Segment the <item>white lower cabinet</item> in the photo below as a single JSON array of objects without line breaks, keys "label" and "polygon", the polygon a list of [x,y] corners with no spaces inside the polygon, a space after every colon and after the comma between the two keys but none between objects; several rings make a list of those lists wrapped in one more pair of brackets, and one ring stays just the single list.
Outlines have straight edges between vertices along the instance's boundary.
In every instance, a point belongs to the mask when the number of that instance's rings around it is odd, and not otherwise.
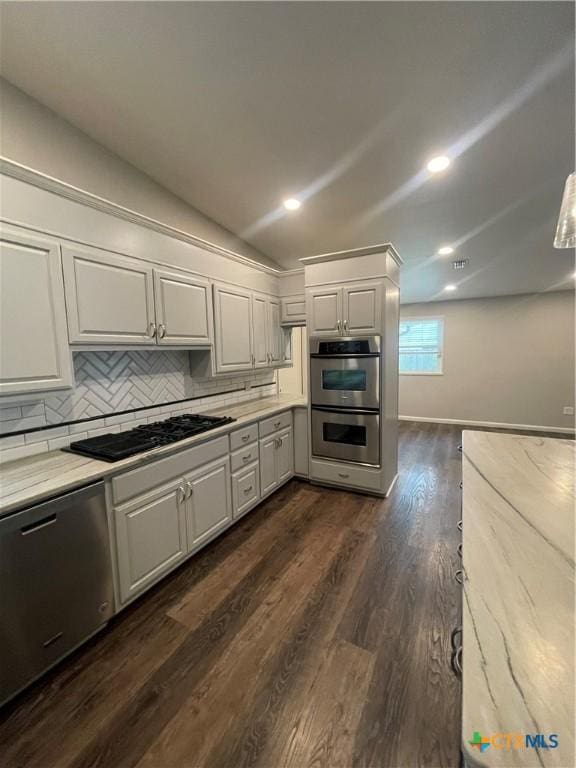
[{"label": "white lower cabinet", "polygon": [[260,499],[260,491],[259,464],[257,462],[235,473],[232,477],[233,512],[234,518],[238,518],[254,507]]},{"label": "white lower cabinet", "polygon": [[124,473],[112,479],[110,486],[110,497],[113,503],[117,556],[118,593],[121,606],[125,605],[153,584],[258,504],[260,500],[292,477],[294,472],[292,412],[289,410],[234,431],[230,436],[223,436]]},{"label": "white lower cabinet", "polygon": [[152,584],[171,569],[187,555],[186,519],[185,503],[181,481],[160,488],[115,510],[115,523],[117,544],[119,587],[121,602],[126,602]]},{"label": "white lower cabinet", "polygon": [[274,433],[260,440],[260,476],[261,496],[263,497],[272,491],[281,484],[289,479],[294,473],[293,433],[291,426],[279,432]]},{"label": "white lower cabinet", "polygon": [[232,510],[230,488],[230,479],[229,458],[227,456],[207,466],[202,467],[186,477],[186,486],[187,506],[186,510],[188,541],[188,552],[196,549],[223,529],[228,526],[232,519]]}]

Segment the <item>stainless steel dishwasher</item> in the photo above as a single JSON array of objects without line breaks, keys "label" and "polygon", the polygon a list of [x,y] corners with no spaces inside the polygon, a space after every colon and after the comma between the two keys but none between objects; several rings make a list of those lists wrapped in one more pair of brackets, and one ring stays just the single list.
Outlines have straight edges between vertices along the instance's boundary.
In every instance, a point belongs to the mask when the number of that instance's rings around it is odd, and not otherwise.
[{"label": "stainless steel dishwasher", "polygon": [[0,704],[5,702],[64,656],[105,625],[113,612],[113,587],[107,518],[103,482],[98,482],[1,518],[0,527]]}]

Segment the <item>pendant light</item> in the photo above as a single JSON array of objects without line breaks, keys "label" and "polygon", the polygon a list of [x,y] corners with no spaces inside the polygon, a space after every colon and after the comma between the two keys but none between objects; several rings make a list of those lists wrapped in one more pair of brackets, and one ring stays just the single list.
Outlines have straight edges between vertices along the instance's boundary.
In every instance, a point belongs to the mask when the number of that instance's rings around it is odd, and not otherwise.
[{"label": "pendant light", "polygon": [[576,171],[568,176],[565,186],[554,242],[554,247],[559,249],[576,247]]}]

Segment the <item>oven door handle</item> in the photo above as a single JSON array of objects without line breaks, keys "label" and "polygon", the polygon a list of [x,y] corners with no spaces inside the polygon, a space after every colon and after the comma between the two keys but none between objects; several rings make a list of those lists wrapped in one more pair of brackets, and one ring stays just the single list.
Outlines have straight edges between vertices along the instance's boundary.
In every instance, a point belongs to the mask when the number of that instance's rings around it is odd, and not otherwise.
[{"label": "oven door handle", "polygon": [[380,409],[356,408],[348,407],[326,406],[312,405],[311,407],[313,411],[329,412],[356,415],[354,414],[363,415],[380,415]]}]

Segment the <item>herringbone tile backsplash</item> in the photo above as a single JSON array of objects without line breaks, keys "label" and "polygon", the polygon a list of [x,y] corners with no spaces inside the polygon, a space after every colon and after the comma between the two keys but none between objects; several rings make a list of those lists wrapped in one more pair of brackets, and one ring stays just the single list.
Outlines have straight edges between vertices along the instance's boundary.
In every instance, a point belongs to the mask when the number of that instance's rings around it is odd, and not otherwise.
[{"label": "herringbone tile backsplash", "polygon": [[128,351],[124,352],[82,352],[74,354],[75,390],[48,396],[44,399],[47,423],[52,424],[106,414],[110,415],[119,411],[160,404],[194,396],[186,385],[186,380],[190,378],[188,371],[188,356],[186,352],[172,351]]},{"label": "herringbone tile backsplash", "polygon": [[[71,440],[104,432],[128,429],[141,422],[161,419],[179,411],[200,411],[254,398],[276,394],[275,371],[256,371],[219,379],[193,379],[190,374],[188,353],[176,351],[136,351],[119,352],[78,352],[73,355],[75,382],[74,389],[60,393],[47,394],[42,400],[31,396],[30,403],[0,404],[0,460],[7,461],[66,446]],[[35,429],[53,424],[55,429],[34,431],[27,434],[2,437],[2,434]],[[189,403],[169,404],[186,398],[202,398]],[[152,409],[121,415],[121,411],[130,411],[144,407]],[[80,421],[88,418],[98,420],[88,422]]]}]

